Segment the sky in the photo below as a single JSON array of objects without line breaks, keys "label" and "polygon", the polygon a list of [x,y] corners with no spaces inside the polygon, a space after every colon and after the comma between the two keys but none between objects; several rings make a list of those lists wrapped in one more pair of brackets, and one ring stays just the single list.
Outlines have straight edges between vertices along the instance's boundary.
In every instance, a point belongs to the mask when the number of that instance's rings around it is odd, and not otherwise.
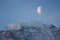
[{"label": "sky", "polygon": [[[32,21],[36,20],[47,24],[53,24],[59,26],[60,26],[60,0],[0,0],[0,29],[5,28],[3,27],[11,23],[16,23],[25,22]],[[42,14],[39,14],[36,12],[37,8],[38,7],[41,6],[41,10],[42,8],[41,13]]]}]

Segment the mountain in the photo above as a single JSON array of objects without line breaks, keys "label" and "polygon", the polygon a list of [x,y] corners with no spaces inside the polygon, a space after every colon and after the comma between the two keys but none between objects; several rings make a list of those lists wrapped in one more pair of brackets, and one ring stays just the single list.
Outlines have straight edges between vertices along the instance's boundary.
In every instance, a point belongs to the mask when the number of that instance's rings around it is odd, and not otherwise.
[{"label": "mountain", "polygon": [[57,27],[53,25],[46,25],[42,23],[38,22],[30,22],[28,23],[22,23],[20,24],[12,23],[6,26],[5,30],[0,30],[0,40],[60,40],[60,28]]}]

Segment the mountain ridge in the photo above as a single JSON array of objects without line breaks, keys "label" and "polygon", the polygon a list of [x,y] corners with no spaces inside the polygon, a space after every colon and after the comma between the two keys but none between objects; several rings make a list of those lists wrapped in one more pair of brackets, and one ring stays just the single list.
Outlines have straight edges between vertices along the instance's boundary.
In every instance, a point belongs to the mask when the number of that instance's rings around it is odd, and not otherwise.
[{"label": "mountain ridge", "polygon": [[26,23],[18,24],[14,23],[10,24],[6,27],[6,30],[1,30],[0,33],[0,40],[60,40],[60,37],[59,39],[60,36],[59,37],[60,34],[60,28],[59,30],[56,26],[52,25],[49,26],[41,23],[37,23],[35,22],[33,23]]}]

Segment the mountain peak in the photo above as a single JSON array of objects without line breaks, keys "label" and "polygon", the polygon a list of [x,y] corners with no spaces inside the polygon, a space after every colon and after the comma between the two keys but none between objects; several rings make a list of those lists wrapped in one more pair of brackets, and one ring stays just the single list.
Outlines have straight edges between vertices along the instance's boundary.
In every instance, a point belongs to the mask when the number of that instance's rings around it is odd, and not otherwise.
[{"label": "mountain peak", "polygon": [[[59,28],[57,31],[56,29],[57,27],[53,25],[46,25],[40,22],[35,21],[33,22],[23,23],[17,24],[19,23],[14,23],[8,24],[6,28],[7,30],[0,31],[0,40],[60,40],[60,34],[59,30],[60,32]],[[55,30],[50,30],[50,29],[54,29]],[[59,34],[59,35],[58,36],[58,34]]]}]

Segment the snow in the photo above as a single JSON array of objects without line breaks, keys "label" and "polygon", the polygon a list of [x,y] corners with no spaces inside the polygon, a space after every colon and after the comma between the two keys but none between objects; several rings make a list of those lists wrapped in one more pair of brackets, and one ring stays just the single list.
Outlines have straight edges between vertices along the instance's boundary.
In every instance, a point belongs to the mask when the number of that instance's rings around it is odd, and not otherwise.
[{"label": "snow", "polygon": [[[60,37],[59,35],[60,35],[59,29],[58,30],[56,26],[53,27],[51,24],[50,26],[44,24],[39,22],[20,23],[20,24],[12,23],[5,27],[7,28],[7,31],[0,32],[0,38],[1,40],[5,40],[6,39],[6,40],[60,40],[59,36]],[[4,32],[6,33],[3,35]],[[7,33],[7,36],[5,35]],[[4,36],[4,37],[1,37]],[[54,29],[52,30],[52,29]],[[51,28],[50,28],[51,27]],[[56,29],[57,29],[57,30]],[[59,34],[59,35],[58,34]],[[56,36],[56,37],[55,37]]]}]

